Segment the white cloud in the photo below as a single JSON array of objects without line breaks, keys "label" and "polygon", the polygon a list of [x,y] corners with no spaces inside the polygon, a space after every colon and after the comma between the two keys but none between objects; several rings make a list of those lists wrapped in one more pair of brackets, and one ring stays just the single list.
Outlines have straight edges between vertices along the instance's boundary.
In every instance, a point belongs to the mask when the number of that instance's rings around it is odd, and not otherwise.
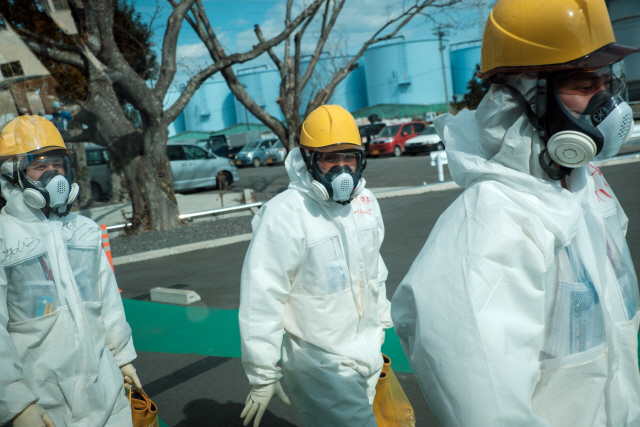
[{"label": "white cloud", "polygon": [[200,59],[204,56],[209,56],[208,50],[205,45],[201,42],[193,44],[185,44],[178,46],[177,51],[177,58],[180,60],[195,60]]}]

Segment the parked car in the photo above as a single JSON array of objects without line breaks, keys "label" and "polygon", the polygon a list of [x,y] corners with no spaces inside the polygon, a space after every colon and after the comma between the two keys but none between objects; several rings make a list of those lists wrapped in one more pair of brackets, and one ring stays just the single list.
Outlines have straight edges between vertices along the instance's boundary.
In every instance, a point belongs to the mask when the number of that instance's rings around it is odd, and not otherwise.
[{"label": "parked car", "polygon": [[400,124],[388,125],[381,130],[377,137],[371,143],[369,149],[371,156],[375,156],[391,154],[397,157],[401,155],[405,150],[405,142],[410,139],[416,136],[426,128],[425,122],[406,122]]},{"label": "parked car", "polygon": [[228,145],[223,145],[214,150],[213,149],[213,153],[220,157],[226,157],[230,159],[235,159],[236,155],[240,152],[243,147],[244,146],[230,147],[226,146]]},{"label": "parked car", "polygon": [[278,140],[270,148],[266,150],[266,163],[269,165],[273,165],[279,163],[284,163],[287,153],[287,151],[282,142]]},{"label": "parked car", "polygon": [[433,125],[431,125],[426,128],[417,136],[406,141],[405,144],[405,152],[414,155],[418,153],[444,150],[444,145],[441,141]]},{"label": "parked car", "polygon": [[264,163],[266,163],[266,150],[272,147],[279,140],[276,138],[269,138],[271,139],[258,140],[250,142],[239,151],[235,159],[235,164],[238,166],[243,166],[252,164],[254,167],[258,167]]},{"label": "parked car", "polygon": [[383,123],[374,123],[372,124],[362,125],[358,127],[361,138],[361,141],[365,149],[365,152],[368,156],[369,152],[369,146],[371,142],[380,132],[386,125]]},{"label": "parked car", "polygon": [[[219,188],[231,186],[232,183],[239,180],[238,170],[228,158],[220,157],[194,144],[174,143],[167,144],[167,155],[169,159],[173,180],[174,190],[179,191],[203,187],[215,186]],[[221,173],[221,179],[218,179],[218,173]]]},{"label": "parked car", "polygon": [[100,202],[110,196],[112,191],[111,184],[111,172],[109,162],[109,155],[107,149],[101,146],[94,144],[86,144],[85,147],[87,168],[91,185],[92,199]]}]

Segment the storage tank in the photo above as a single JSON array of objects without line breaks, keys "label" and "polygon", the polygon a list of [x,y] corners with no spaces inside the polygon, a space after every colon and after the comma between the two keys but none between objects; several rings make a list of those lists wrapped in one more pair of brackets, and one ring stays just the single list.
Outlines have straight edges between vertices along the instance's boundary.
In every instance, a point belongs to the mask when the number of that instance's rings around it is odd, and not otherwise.
[{"label": "storage tank", "polygon": [[467,91],[467,84],[475,76],[476,70],[476,65],[481,63],[481,39],[468,42],[458,43],[450,46],[450,57],[453,86],[453,92],[459,100]]},{"label": "storage tank", "polygon": [[450,68],[450,60],[447,50],[444,51],[445,75],[443,77],[442,62],[439,46],[439,39],[427,40],[407,41],[401,36],[384,43],[374,45],[366,50],[363,55],[366,73],[366,81],[368,102],[370,106],[381,104],[412,104],[425,105],[442,104],[446,109],[445,92],[445,79],[450,102],[452,94],[452,86]]},{"label": "storage tank", "polygon": [[[280,108],[276,102],[279,96],[280,80],[281,82],[280,73],[276,70],[270,69],[266,65],[236,70],[236,75],[240,83],[244,86],[246,91],[258,105],[267,111],[267,113],[279,120],[283,121],[284,117]],[[252,123],[257,124],[261,122],[245,109],[244,105],[234,98],[237,123]]]},{"label": "storage tank", "polygon": [[[347,77],[338,84],[333,95],[328,103],[340,105],[350,112],[368,106],[364,64],[362,57],[358,62],[358,67],[347,75]],[[343,56],[331,57],[328,55],[322,55],[315,68],[314,74],[304,89],[301,96],[300,114],[304,114],[308,103],[312,95],[314,96],[320,88],[324,88],[331,80],[337,71],[348,62],[350,58]],[[301,75],[304,74],[308,66],[310,58],[308,57],[301,60]]]},{"label": "storage tank", "polygon": [[233,125],[237,123],[235,109],[234,98],[226,82],[222,77],[215,76],[203,83],[193,96],[183,111],[184,122],[185,130],[192,131],[206,131],[213,132]]},{"label": "storage tank", "polygon": [[[608,0],[607,4],[617,43],[628,46],[635,47],[640,47],[640,1],[636,0]],[[640,101],[640,53],[635,53],[630,55],[625,59],[625,63],[630,101]]]}]

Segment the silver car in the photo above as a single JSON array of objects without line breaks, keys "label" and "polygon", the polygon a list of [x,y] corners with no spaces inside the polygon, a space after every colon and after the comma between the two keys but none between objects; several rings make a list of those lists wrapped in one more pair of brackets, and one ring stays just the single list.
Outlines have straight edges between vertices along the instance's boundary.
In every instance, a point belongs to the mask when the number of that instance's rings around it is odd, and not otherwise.
[{"label": "silver car", "polygon": [[265,153],[266,163],[269,165],[271,165],[279,163],[283,163],[287,155],[287,151],[281,141],[278,140],[273,144],[271,148],[267,149]]},{"label": "silver car", "polygon": [[242,150],[236,155],[235,162],[237,166],[253,165],[254,167],[258,167],[265,163],[266,163],[266,151],[274,145],[279,140],[276,138],[269,138],[271,139],[258,140],[250,142],[242,148]]},{"label": "silver car", "polygon": [[211,152],[193,144],[171,143],[167,145],[167,155],[169,159],[173,178],[174,190],[178,191],[203,187],[215,186],[218,188],[229,187],[234,182],[239,181],[238,170],[229,159],[217,156]]}]

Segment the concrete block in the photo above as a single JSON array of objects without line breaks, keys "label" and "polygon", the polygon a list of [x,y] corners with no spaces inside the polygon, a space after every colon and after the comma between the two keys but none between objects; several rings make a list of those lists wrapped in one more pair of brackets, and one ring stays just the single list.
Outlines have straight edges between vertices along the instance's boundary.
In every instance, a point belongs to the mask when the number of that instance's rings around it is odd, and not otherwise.
[{"label": "concrete block", "polygon": [[200,301],[201,298],[195,291],[187,290],[157,287],[150,290],[150,295],[151,301],[165,303],[181,305],[188,305],[194,302]]}]

